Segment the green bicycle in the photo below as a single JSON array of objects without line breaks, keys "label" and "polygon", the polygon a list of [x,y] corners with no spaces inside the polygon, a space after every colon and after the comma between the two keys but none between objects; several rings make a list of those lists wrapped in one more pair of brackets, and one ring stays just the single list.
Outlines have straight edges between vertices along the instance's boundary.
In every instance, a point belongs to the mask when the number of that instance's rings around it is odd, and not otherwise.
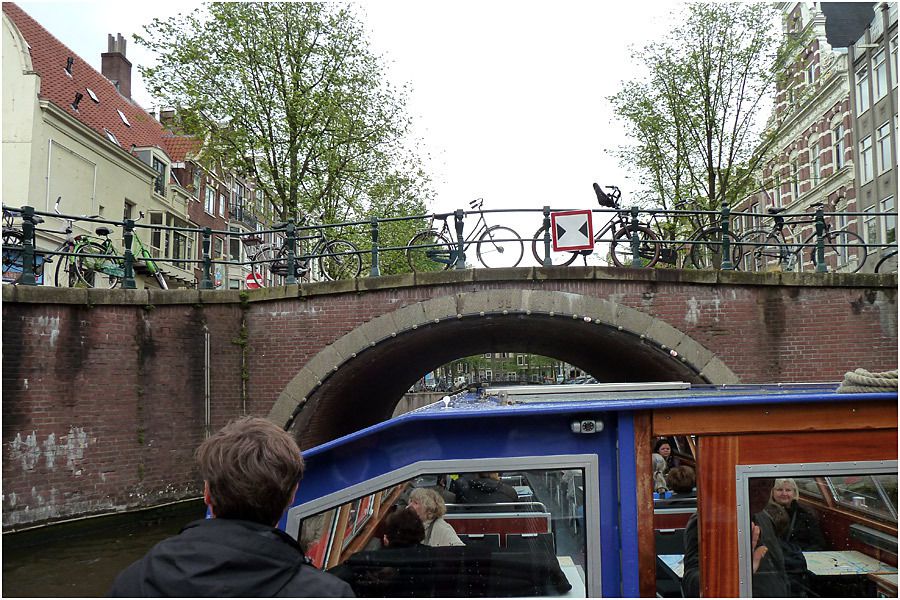
[{"label": "green bicycle", "polygon": [[[124,277],[124,260],[109,237],[112,232],[108,227],[102,226],[95,229],[98,238],[86,235],[75,236],[71,241],[73,247],[71,251],[72,255],[63,257],[56,268],[56,286],[62,286],[64,281],[71,287],[103,287],[111,289],[116,288]],[[135,269],[143,269],[146,273],[154,276],[161,289],[169,289],[160,268],[153,259],[151,254],[134,230],[133,234]],[[145,216],[141,211],[139,220]]]}]

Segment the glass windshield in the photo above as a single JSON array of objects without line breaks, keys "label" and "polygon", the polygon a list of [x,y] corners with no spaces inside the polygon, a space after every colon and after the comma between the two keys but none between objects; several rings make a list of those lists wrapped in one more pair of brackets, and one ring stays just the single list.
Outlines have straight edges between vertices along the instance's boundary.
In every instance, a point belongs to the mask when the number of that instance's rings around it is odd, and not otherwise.
[{"label": "glass windshield", "polygon": [[315,566],[345,579],[359,597],[395,596],[432,597],[585,595],[586,551],[584,501],[584,473],[579,469],[466,473],[438,473],[423,475],[366,495],[302,520],[299,540]]}]

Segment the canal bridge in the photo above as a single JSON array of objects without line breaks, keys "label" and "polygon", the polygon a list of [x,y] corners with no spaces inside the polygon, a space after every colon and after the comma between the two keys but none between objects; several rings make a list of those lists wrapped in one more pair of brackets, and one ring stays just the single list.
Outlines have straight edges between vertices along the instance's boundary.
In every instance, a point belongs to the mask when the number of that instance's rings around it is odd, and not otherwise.
[{"label": "canal bridge", "polygon": [[198,494],[199,489],[191,453],[207,433],[242,413],[266,416],[293,432],[305,448],[389,418],[408,389],[422,374],[456,358],[488,352],[519,352],[543,355],[566,361],[605,381],[685,380],[694,383],[835,382],[851,369],[887,370],[897,367],[897,275],[729,272],[587,267],[474,270],[422,273],[246,291],[68,289],[3,287],[3,527],[19,527],[73,516],[149,506]]}]

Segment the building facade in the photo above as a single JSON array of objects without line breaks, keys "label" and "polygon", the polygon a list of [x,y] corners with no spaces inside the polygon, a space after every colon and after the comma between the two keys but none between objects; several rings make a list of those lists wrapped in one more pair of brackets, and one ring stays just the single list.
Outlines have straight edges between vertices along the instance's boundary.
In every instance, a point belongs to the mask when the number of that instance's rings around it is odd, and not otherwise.
[{"label": "building facade", "polygon": [[855,191],[858,211],[864,212],[861,233],[875,258],[896,244],[896,217],[874,214],[896,212],[897,182],[897,109],[898,11],[896,3],[880,2],[875,6],[873,19],[865,31],[849,48],[849,86],[851,90],[851,119],[858,159],[855,164]]}]

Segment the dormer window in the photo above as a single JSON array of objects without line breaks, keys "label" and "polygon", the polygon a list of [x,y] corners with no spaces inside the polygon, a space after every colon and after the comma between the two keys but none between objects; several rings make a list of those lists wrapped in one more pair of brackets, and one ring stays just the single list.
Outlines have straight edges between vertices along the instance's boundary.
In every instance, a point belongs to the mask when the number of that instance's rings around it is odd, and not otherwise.
[{"label": "dormer window", "polygon": [[153,156],[153,167],[158,173],[154,183],[154,190],[157,194],[165,196],[166,191],[165,182],[166,170],[166,166],[164,162]]},{"label": "dormer window", "polygon": [[89,88],[85,88],[89,96],[93,102],[99,104],[99,100],[95,93]]},{"label": "dormer window", "polygon": [[104,129],[104,131],[108,139],[112,142],[118,145],[120,145],[115,135],[108,129]]},{"label": "dormer window", "polygon": [[118,114],[123,122],[127,127],[131,127],[131,125],[127,118],[122,111],[117,109]]}]

